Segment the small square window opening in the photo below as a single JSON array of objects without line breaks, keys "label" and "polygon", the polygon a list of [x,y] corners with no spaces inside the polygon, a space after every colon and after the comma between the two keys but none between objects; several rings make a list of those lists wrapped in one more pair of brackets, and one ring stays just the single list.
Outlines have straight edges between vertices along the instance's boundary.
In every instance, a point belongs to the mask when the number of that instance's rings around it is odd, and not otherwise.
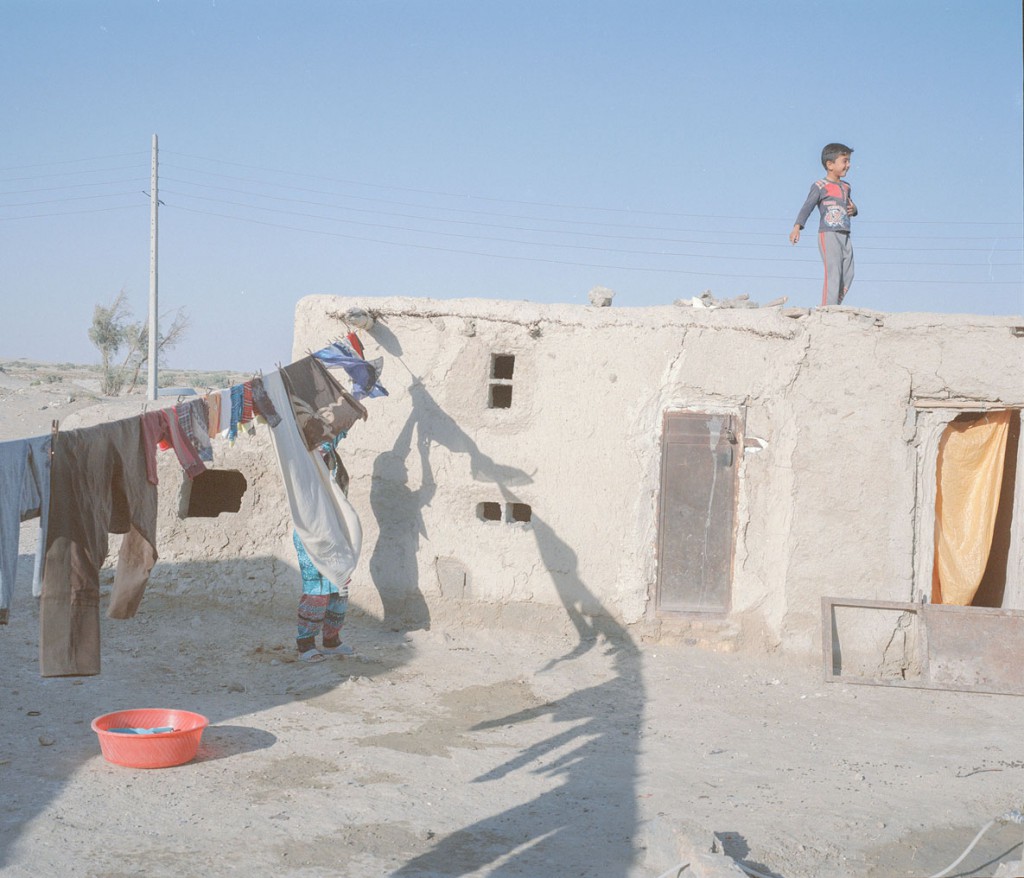
[{"label": "small square window opening", "polygon": [[485,521],[501,521],[501,505],[496,502],[482,502],[477,505],[477,515],[480,520]]},{"label": "small square window opening", "polygon": [[532,518],[532,509],[530,505],[521,503],[512,503],[508,505],[508,520],[514,522],[530,522]]},{"label": "small square window opening", "polygon": [[505,355],[493,354],[491,362],[491,378],[502,380],[511,380],[513,376],[515,361],[515,355]]},{"label": "small square window opening", "polygon": [[489,408],[511,408],[512,402],[512,385],[492,384],[489,388]]}]

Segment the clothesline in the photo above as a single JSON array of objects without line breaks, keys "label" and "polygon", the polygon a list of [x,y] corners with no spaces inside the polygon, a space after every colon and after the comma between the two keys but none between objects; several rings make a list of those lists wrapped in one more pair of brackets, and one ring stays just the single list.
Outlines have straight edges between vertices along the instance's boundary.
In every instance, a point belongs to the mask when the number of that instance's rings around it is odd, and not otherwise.
[{"label": "clothesline", "polygon": [[[0,443],[0,624],[7,623],[16,573],[21,522],[40,518],[32,592],[40,598],[41,673],[45,676],[99,674],[99,570],[107,555],[109,533],[124,533],[108,609],[110,618],[129,618],[135,614],[156,559],[157,449],[173,449],[188,479],[195,479],[213,459],[212,439],[219,435],[234,443],[240,427],[252,433],[257,417],[268,424],[289,499],[294,524],[315,563],[344,582],[357,562],[362,535],[355,511],[337,485],[333,485],[316,450],[321,443],[344,432],[368,414],[358,399],[388,395],[379,382],[382,360],[366,361],[352,349],[362,350],[358,338],[350,332],[347,345],[339,340],[270,374],[167,407],[94,426],[61,432],[56,420],[50,435]],[[327,365],[343,368],[352,380],[352,393],[344,389],[328,370]]]}]

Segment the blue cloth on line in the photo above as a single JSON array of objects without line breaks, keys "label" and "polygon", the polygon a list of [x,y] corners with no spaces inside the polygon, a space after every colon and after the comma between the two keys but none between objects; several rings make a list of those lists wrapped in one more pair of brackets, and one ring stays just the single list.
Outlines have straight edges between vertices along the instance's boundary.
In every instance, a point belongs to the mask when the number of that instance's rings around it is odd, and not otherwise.
[{"label": "blue cloth on line", "polygon": [[237,437],[239,424],[241,420],[243,410],[244,394],[244,384],[240,384],[230,387],[230,393],[231,406],[230,411],[230,424],[228,434],[228,439],[233,443]]},{"label": "blue cloth on line", "polygon": [[357,399],[382,397],[390,395],[378,381],[383,369],[383,359],[379,358],[369,361],[362,358],[342,342],[338,341],[312,354],[313,356],[329,367],[344,369],[353,383],[352,395]]}]

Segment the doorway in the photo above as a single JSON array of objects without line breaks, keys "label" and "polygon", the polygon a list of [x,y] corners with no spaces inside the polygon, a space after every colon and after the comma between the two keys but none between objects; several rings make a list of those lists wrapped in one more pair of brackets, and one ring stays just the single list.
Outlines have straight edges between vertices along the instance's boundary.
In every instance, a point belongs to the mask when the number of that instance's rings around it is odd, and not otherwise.
[{"label": "doorway", "polygon": [[730,609],[738,462],[742,443],[738,416],[709,412],[665,412],[663,421],[658,529],[657,610],[673,612],[723,613]]}]

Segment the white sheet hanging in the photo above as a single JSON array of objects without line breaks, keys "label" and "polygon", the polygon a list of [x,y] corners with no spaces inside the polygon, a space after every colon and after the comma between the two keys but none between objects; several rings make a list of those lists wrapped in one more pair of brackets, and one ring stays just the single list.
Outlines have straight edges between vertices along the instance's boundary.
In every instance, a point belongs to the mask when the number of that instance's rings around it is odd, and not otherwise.
[{"label": "white sheet hanging", "polygon": [[341,587],[349,579],[359,559],[362,539],[361,523],[355,510],[331,476],[318,451],[308,451],[299,432],[280,372],[275,371],[264,376],[264,386],[282,421],[270,431],[289,503],[294,527],[313,562],[322,575]]}]

